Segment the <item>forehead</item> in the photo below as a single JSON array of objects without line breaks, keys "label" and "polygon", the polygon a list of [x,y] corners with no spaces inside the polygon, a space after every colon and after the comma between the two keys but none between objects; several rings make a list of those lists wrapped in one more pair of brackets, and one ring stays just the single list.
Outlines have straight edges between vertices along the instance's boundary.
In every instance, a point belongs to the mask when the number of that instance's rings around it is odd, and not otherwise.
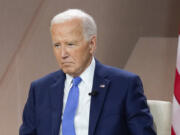
[{"label": "forehead", "polygon": [[52,36],[55,35],[63,36],[68,35],[74,35],[79,36],[83,34],[82,20],[81,20],[77,18],[69,20],[68,20],[64,22],[55,24],[52,24],[51,30]]}]

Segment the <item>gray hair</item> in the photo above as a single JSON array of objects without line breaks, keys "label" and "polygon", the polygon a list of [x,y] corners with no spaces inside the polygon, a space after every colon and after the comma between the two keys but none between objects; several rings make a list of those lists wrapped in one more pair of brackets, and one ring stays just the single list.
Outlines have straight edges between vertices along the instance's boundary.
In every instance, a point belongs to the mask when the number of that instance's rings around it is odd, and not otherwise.
[{"label": "gray hair", "polygon": [[83,11],[79,9],[69,9],[65,11],[58,14],[52,18],[50,28],[51,28],[53,24],[56,24],[65,22],[69,20],[71,20],[77,18],[81,19],[82,20],[83,30],[83,34],[86,40],[90,40],[92,37],[93,36],[97,36],[97,29],[96,24],[92,16],[91,16]]}]

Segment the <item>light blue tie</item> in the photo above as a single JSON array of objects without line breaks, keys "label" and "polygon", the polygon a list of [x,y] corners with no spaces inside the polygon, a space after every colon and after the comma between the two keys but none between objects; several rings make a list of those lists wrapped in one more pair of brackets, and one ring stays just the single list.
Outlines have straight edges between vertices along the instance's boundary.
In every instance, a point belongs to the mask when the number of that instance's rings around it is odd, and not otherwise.
[{"label": "light blue tie", "polygon": [[74,119],[76,112],[78,104],[79,98],[79,90],[78,85],[81,81],[81,78],[80,77],[76,77],[74,78],[73,79],[73,84],[69,92],[68,97],[65,108],[63,116],[62,125],[62,135],[76,135],[75,130],[74,123]]}]

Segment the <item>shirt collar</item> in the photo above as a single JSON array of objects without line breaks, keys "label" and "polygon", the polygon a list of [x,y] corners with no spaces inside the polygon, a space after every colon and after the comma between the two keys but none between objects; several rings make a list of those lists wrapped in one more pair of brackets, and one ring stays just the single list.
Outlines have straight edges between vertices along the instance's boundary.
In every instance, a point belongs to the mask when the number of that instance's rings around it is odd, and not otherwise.
[{"label": "shirt collar", "polygon": [[94,73],[95,67],[95,61],[93,56],[91,63],[86,69],[80,76],[82,80],[83,80],[88,87],[92,87],[91,86],[93,82]]},{"label": "shirt collar", "polygon": [[71,85],[73,77],[68,74],[66,74],[66,82],[68,86]]}]

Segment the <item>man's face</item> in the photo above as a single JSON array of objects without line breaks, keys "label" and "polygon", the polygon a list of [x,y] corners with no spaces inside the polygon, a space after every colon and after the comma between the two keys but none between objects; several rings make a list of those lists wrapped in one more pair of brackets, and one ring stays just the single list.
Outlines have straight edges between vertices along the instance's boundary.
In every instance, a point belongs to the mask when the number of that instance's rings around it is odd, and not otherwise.
[{"label": "man's face", "polygon": [[68,74],[74,77],[77,76],[79,76],[89,65],[91,63],[92,57],[96,47],[96,36],[92,37],[90,41],[86,41],[84,38],[82,25],[82,21],[79,19],[74,19],[61,23],[57,24],[53,24],[51,30],[53,45],[54,54],[55,54],[57,61],[60,67],[63,71],[63,72]]}]

